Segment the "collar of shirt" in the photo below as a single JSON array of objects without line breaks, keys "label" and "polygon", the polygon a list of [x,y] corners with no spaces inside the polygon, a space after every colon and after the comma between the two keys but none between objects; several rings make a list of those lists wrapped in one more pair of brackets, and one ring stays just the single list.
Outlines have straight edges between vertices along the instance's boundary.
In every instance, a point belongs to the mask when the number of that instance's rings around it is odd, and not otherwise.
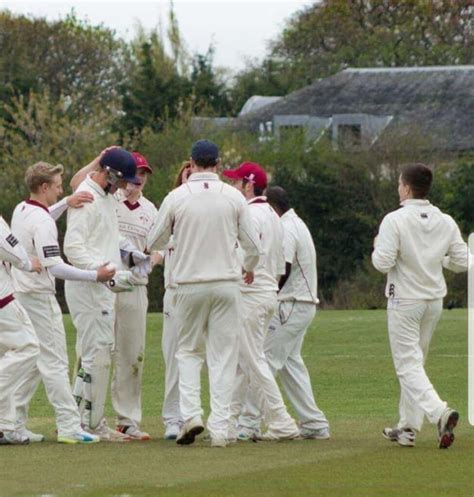
[{"label": "collar of shirt", "polygon": [[93,180],[90,174],[88,174],[85,180],[90,187],[96,191],[99,195],[104,197],[107,195],[103,188],[96,182]]},{"label": "collar of shirt", "polygon": [[216,173],[204,172],[198,172],[194,173],[189,177],[188,182],[197,181],[204,181],[202,180],[211,181],[220,181],[219,177]]},{"label": "collar of shirt", "polygon": [[297,216],[293,208],[291,208],[281,216],[281,219],[287,219],[295,217],[297,217]]},{"label": "collar of shirt", "polygon": [[248,200],[248,205],[255,204],[263,203],[267,203],[267,200],[266,196],[258,196]]},{"label": "collar of shirt", "polygon": [[426,206],[430,205],[430,202],[428,200],[424,199],[407,199],[399,204],[402,206],[416,205],[419,206]]},{"label": "collar of shirt", "polygon": [[31,199],[27,199],[25,202],[26,204],[31,205],[44,209],[49,215],[49,209],[43,204],[37,201]]}]

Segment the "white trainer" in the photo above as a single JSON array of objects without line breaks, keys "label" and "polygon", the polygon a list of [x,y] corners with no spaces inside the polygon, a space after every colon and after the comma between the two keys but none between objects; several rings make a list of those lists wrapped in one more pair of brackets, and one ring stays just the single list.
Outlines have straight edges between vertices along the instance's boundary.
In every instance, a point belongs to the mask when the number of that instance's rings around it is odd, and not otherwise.
[{"label": "white trainer", "polygon": [[16,431],[5,431],[0,433],[0,445],[25,445],[30,443],[29,438],[25,437]]},{"label": "white trainer", "polygon": [[36,443],[43,442],[45,439],[44,435],[31,432],[31,431],[25,428],[23,428],[16,431],[24,438],[28,438],[31,444],[32,443]]},{"label": "white trainer", "polygon": [[165,440],[176,440],[180,432],[180,425],[176,423],[172,423],[174,424],[170,424],[166,425],[165,432],[164,436]]},{"label": "white trainer", "polygon": [[440,418],[438,422],[438,440],[440,449],[446,449],[450,447],[454,441],[454,435],[453,431],[457,424],[459,419],[459,413],[453,409],[447,408],[444,412]]},{"label": "white trainer", "polygon": [[299,430],[288,432],[280,432],[273,430],[269,429],[256,440],[267,441],[278,441],[293,440],[301,438]]},{"label": "white trainer", "polygon": [[247,427],[238,425],[237,430],[237,440],[242,441],[256,440],[260,439],[261,435],[261,433],[259,429],[254,429]]},{"label": "white trainer", "polygon": [[300,434],[301,438],[305,439],[318,440],[326,440],[330,439],[330,433],[329,428],[310,429],[306,428],[301,428],[300,430]]},{"label": "white trainer", "polygon": [[225,438],[211,438],[211,447],[216,448],[224,448],[226,447],[228,442],[227,441]]},{"label": "white trainer", "polygon": [[387,427],[383,429],[382,433],[384,438],[392,442],[397,442],[400,446],[409,447],[415,447],[415,442],[416,434],[414,430],[409,428],[400,429]]},{"label": "white trainer", "polygon": [[200,434],[204,431],[204,426],[202,420],[200,416],[196,416],[184,423],[176,440],[176,443],[180,445],[188,445],[194,443],[196,436]]},{"label": "white trainer", "polygon": [[133,425],[119,425],[117,427],[117,431],[128,436],[133,440],[143,441],[147,441],[151,439],[150,435],[145,432],[140,430],[137,426]]},{"label": "white trainer", "polygon": [[97,435],[89,433],[82,430],[78,432],[71,435],[61,436],[57,438],[58,443],[75,444],[86,444],[97,443],[101,441],[100,437]]},{"label": "white trainer", "polygon": [[121,433],[108,427],[107,424],[103,423],[94,430],[86,430],[90,433],[99,437],[101,442],[129,442],[132,440],[131,437],[126,434]]}]

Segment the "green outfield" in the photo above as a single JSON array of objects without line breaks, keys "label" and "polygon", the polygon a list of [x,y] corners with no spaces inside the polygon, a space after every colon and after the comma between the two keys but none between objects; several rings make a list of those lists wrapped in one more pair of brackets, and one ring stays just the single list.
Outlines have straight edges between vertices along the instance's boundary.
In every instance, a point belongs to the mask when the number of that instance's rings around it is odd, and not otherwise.
[{"label": "green outfield", "polygon": [[[142,427],[152,434],[153,441],[122,444],[98,444],[94,446],[66,446],[55,443],[53,418],[43,390],[35,397],[30,410],[30,429],[47,434],[47,442],[23,447],[0,447],[0,496],[112,496],[116,497],[155,496],[228,496],[415,497],[446,496],[461,497],[474,496],[474,428],[467,423],[467,310],[445,311],[432,344],[427,369],[441,396],[460,411],[461,419],[453,447],[443,451],[437,448],[435,427],[427,424],[417,440],[417,448],[401,448],[382,439],[381,429],[396,422],[398,392],[386,336],[385,311],[323,311],[318,314],[307,337],[304,354],[319,404],[330,420],[332,437],[330,441],[240,442],[225,449],[212,449],[202,441],[188,447],[179,447],[173,442],[164,441],[160,413],[163,395],[164,371],[160,345],[161,335],[161,315],[150,314],[149,322],[143,398],[144,420]],[[72,359],[74,338],[73,330],[67,317],[68,340]],[[112,411],[109,404],[108,412],[112,424]]]}]

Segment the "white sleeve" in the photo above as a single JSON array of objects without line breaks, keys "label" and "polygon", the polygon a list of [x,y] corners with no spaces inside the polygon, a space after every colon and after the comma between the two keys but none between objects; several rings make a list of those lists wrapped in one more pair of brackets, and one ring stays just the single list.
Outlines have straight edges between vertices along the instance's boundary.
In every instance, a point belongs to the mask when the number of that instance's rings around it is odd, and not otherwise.
[{"label": "white sleeve", "polygon": [[49,271],[53,277],[65,280],[78,281],[86,281],[93,282],[97,281],[97,271],[93,270],[85,270],[76,268],[63,262],[53,266],[49,268]]},{"label": "white sleeve", "polygon": [[172,235],[174,221],[173,204],[172,192],[165,197],[157,214],[155,222],[151,228],[147,238],[147,246],[150,251],[164,249],[169,241]]},{"label": "white sleeve", "polygon": [[277,272],[278,276],[284,275],[286,271],[285,257],[284,236],[284,232],[283,227],[280,220],[279,223],[279,240],[278,238],[279,245],[278,249]]},{"label": "white sleeve", "polygon": [[456,273],[461,273],[467,271],[468,267],[468,246],[464,241],[460,232],[461,231],[453,219],[454,228],[452,238],[447,255],[443,261],[443,267]]},{"label": "white sleeve", "polygon": [[50,214],[52,218],[56,221],[60,218],[63,213],[67,211],[68,207],[67,202],[67,198],[69,197],[66,197],[61,200],[48,208]]},{"label": "white sleeve", "polygon": [[387,273],[395,266],[400,245],[400,239],[398,230],[396,224],[391,216],[387,215],[383,220],[380,226],[378,235],[375,243],[375,247],[372,256],[372,262],[374,267],[379,271],[383,273]]},{"label": "white sleeve", "polygon": [[60,252],[57,229],[55,222],[51,217],[47,216],[47,220],[34,226],[33,241],[37,256],[40,260],[43,267],[47,268],[63,262]]},{"label": "white sleeve", "polygon": [[31,271],[32,267],[31,263],[26,252],[14,235],[11,232],[6,222],[0,216],[0,260],[7,262],[11,264],[20,270]]},{"label": "white sleeve", "polygon": [[243,265],[244,270],[251,271],[255,268],[259,260],[261,252],[261,246],[255,224],[253,223],[249,207],[245,200],[242,197],[242,202],[239,210],[238,225],[238,240],[245,254]]},{"label": "white sleeve", "polygon": [[292,264],[295,260],[297,251],[297,238],[294,232],[290,228],[286,228],[284,231],[283,241],[284,253],[285,262]]},{"label": "white sleeve", "polygon": [[64,252],[71,264],[82,269],[95,269],[101,265],[104,261],[98,261],[91,257],[90,252],[87,247],[87,241],[89,237],[89,226],[93,212],[93,204],[86,204],[80,209],[69,209],[67,227],[64,242]]}]

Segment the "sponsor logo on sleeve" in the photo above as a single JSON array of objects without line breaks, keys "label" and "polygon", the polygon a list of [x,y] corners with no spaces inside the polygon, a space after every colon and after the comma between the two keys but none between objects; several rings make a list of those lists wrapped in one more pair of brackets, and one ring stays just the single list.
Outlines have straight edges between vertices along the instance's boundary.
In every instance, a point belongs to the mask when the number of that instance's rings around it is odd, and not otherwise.
[{"label": "sponsor logo on sleeve", "polygon": [[10,247],[14,247],[19,243],[18,240],[12,235],[14,234],[10,234],[6,237],[6,241],[12,246]]},{"label": "sponsor logo on sleeve", "polygon": [[59,246],[55,245],[51,246],[44,246],[43,249],[43,253],[45,258],[55,257],[59,257],[60,255],[60,253]]}]

